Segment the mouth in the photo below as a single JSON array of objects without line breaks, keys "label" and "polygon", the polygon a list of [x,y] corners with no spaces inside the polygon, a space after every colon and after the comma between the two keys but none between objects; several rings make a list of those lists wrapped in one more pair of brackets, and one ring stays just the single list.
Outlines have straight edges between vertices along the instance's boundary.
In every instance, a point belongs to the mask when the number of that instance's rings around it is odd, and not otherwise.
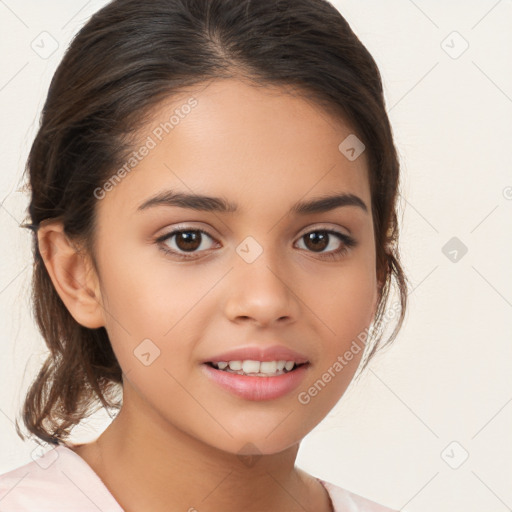
[{"label": "mouth", "polygon": [[204,374],[210,382],[218,386],[222,390],[245,400],[256,401],[267,401],[289,396],[304,380],[309,372],[310,362],[299,363],[294,361],[265,361],[246,360],[242,361],[215,361],[204,362],[200,365]]},{"label": "mouth", "polygon": [[217,370],[232,374],[256,377],[273,377],[283,375],[295,371],[301,367],[310,365],[309,361],[302,363],[298,363],[294,361],[287,361],[283,360],[275,361],[266,361],[246,360],[242,361],[239,360],[235,361],[229,361],[209,362],[203,363]]}]

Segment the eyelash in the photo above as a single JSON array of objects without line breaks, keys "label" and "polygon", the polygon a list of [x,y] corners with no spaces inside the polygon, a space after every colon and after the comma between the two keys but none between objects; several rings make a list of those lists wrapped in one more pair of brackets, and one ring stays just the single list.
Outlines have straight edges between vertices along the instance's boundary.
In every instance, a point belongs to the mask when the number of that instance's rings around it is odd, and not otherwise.
[{"label": "eyelash", "polygon": [[[352,248],[357,246],[356,240],[350,236],[333,230],[319,228],[314,230],[309,231],[303,234],[299,239],[301,239],[308,234],[321,232],[336,236],[343,244],[340,249],[324,253],[322,252],[306,251],[319,255],[323,258],[330,260],[335,260],[343,257]],[[214,241],[214,237],[204,230],[199,228],[179,228],[181,229],[176,229],[156,239],[156,242],[164,253],[183,260],[197,259],[196,253],[180,253],[174,250],[169,249],[163,242],[164,242],[170,239],[176,234],[188,232],[200,233],[209,237]]]}]

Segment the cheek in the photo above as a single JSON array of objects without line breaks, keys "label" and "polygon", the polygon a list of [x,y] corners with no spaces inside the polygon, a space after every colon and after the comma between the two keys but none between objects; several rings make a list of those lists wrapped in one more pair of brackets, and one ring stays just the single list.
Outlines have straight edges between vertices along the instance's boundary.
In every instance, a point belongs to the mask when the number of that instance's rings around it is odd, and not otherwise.
[{"label": "cheek", "polygon": [[203,308],[210,304],[208,294],[223,273],[216,272],[206,266],[183,266],[166,260],[165,256],[155,258],[153,253],[151,258],[145,256],[144,251],[137,253],[128,251],[123,254],[111,253],[102,266],[102,295],[104,302],[106,321],[106,328],[115,353],[126,374],[134,365],[138,368],[140,361],[136,359],[140,344],[144,342],[150,352],[158,354],[158,363],[170,368],[179,366],[178,361],[191,361],[193,349],[191,344],[201,331],[208,315]]},{"label": "cheek", "polygon": [[126,251],[111,252],[104,260],[102,267],[106,301],[105,305],[116,319],[110,319],[110,323],[116,320],[124,324],[128,331],[135,331],[143,335],[155,334],[161,336],[200,299],[209,283],[213,278],[206,275],[197,276],[197,270],[169,261],[154,246],[143,250],[132,248]]},{"label": "cheek", "polygon": [[371,263],[358,262],[341,269],[338,274],[315,288],[311,287],[312,293],[309,304],[317,317],[316,325],[322,330],[316,333],[321,337],[319,363],[309,384],[311,385],[320,380],[320,385],[325,384],[325,391],[322,386],[322,400],[315,400],[314,408],[318,407],[325,412],[336,403],[350,383],[358,367],[366,345],[376,297],[376,278],[371,269]]},{"label": "cheek", "polygon": [[374,302],[376,295],[376,281],[371,271],[364,265],[343,269],[337,277],[314,288],[308,303],[315,314],[315,323],[318,327],[317,334],[321,339],[319,343],[318,363],[310,378],[301,388],[297,397],[300,410],[312,418],[323,418],[336,404],[349,386],[360,363],[368,337],[368,330],[372,317]]},{"label": "cheek", "polygon": [[304,296],[308,297],[307,304],[323,323],[332,336],[345,338],[348,334],[363,328],[371,321],[374,304],[376,297],[376,279],[375,272],[371,265],[361,261],[352,263],[335,271],[330,270],[325,276],[318,275],[308,280],[309,284],[304,288]]}]

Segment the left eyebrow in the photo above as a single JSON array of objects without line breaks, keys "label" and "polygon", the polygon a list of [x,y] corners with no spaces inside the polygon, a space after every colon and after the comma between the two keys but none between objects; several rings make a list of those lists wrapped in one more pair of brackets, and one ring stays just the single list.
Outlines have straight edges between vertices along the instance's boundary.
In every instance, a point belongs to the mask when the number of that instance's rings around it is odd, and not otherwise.
[{"label": "left eyebrow", "polygon": [[335,195],[322,197],[311,200],[299,202],[292,206],[291,211],[298,214],[307,214],[327,212],[340,207],[351,206],[355,206],[361,208],[366,213],[368,213],[368,209],[364,201],[358,196],[348,193],[343,193]]},{"label": "left eyebrow", "polygon": [[[191,194],[169,190],[160,193],[150,198],[141,204],[136,210],[139,211],[158,206],[173,206],[200,211],[224,213],[235,213],[239,212],[238,205],[223,198],[197,194]],[[340,207],[351,206],[356,206],[368,214],[368,208],[364,201],[358,196],[350,193],[341,193],[334,195],[321,197],[305,201],[300,201],[294,204],[290,210],[291,213],[302,215],[327,212]]]}]

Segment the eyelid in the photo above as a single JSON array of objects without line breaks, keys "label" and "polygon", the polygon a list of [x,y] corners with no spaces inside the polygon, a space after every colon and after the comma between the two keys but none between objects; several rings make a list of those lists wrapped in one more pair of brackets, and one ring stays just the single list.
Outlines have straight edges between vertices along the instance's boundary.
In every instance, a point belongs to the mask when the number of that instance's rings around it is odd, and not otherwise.
[{"label": "eyelid", "polygon": [[202,227],[202,225],[198,226],[191,222],[183,222],[166,227],[164,232],[156,237],[156,240],[164,239],[177,232],[186,231],[196,231],[201,232],[209,236],[214,239],[219,238],[218,236],[213,234],[214,229],[209,227],[207,228]]},{"label": "eyelid", "polygon": [[351,231],[347,228],[343,228],[349,233],[345,233],[339,230],[343,227],[338,225],[334,226],[333,224],[325,223],[314,223],[309,226],[307,226],[304,230],[300,232],[299,238],[312,231],[318,231],[323,230],[332,232],[336,232],[344,236],[351,237]]}]

